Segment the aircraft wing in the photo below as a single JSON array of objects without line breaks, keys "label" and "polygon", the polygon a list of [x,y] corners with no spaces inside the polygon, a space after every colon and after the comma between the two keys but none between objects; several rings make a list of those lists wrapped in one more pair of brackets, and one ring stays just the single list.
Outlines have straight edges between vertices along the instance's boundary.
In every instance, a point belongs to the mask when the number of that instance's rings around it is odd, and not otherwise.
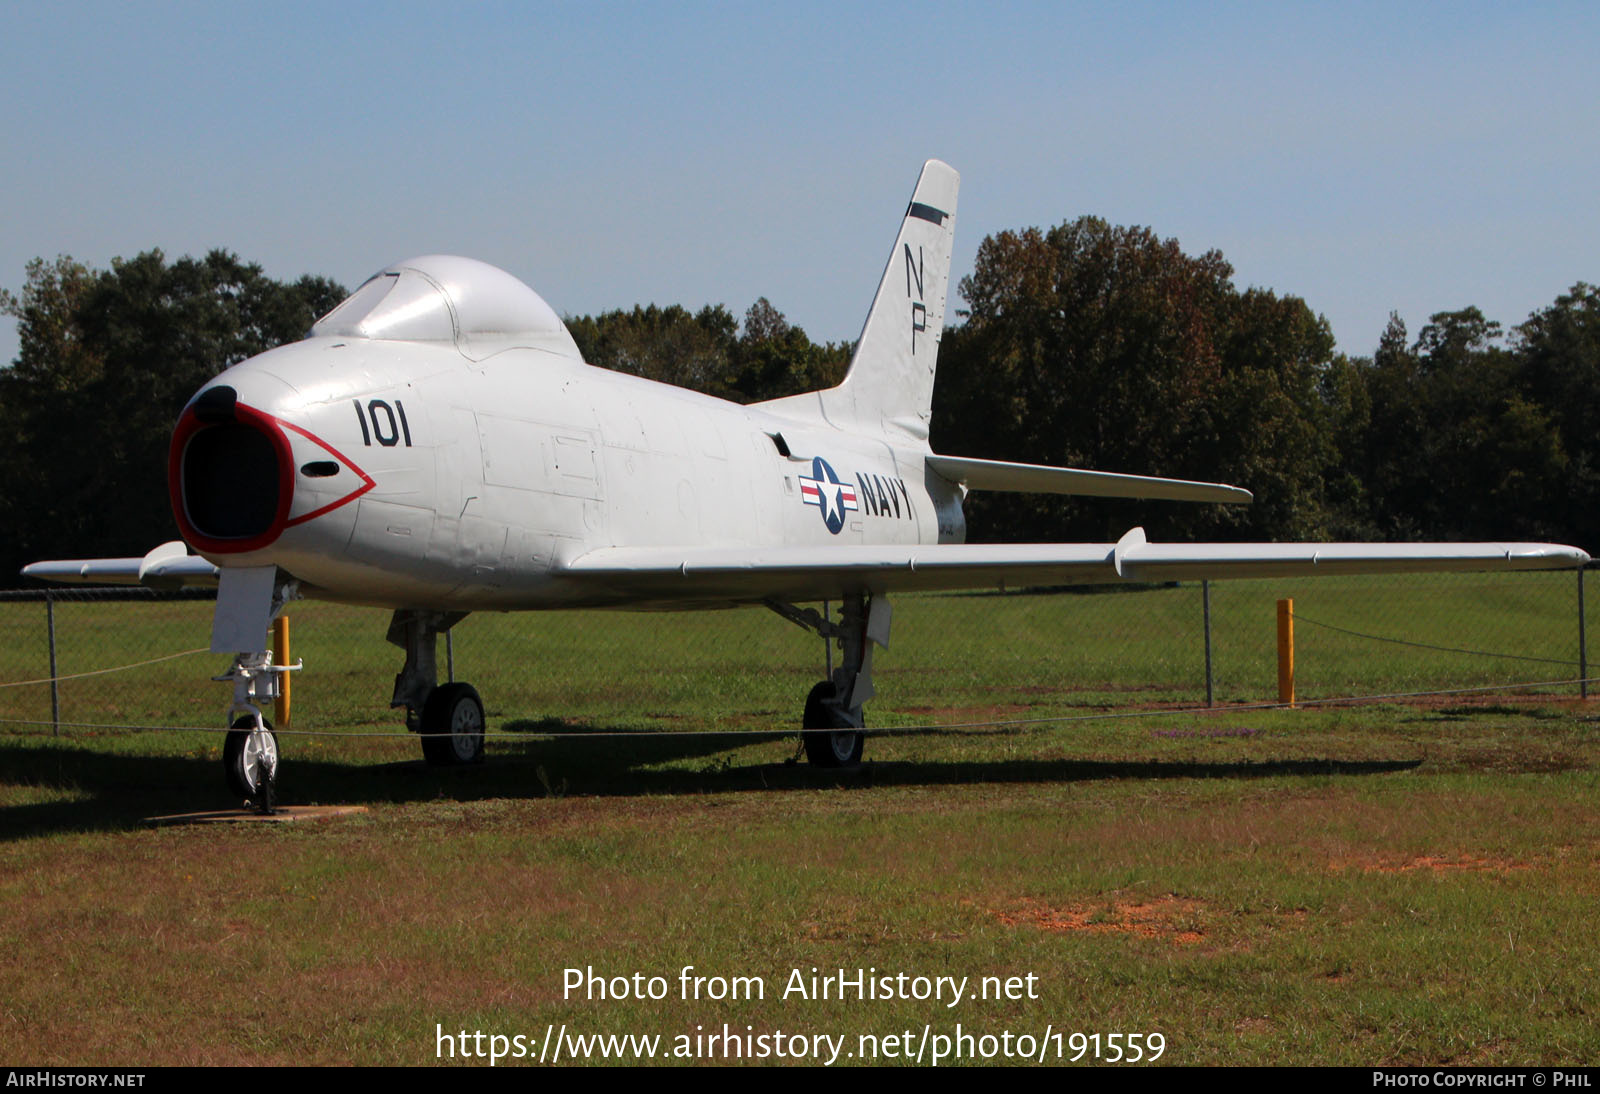
[{"label": "aircraft wing", "polygon": [[1251,491],[1224,484],[930,454],[925,458],[927,467],[950,481],[962,483],[970,490],[980,490],[1240,504],[1252,502]]},{"label": "aircraft wing", "polygon": [[1157,544],[1146,542],[1142,529],[1133,529],[1116,544],[1042,544],[788,547],[763,549],[716,548],[604,548],[584,554],[563,567],[563,576],[583,584],[601,584],[632,597],[656,599],[751,600],[782,598],[797,601],[832,599],[862,591],[935,590],[1014,586],[1443,571],[1565,569],[1585,565],[1590,556],[1575,547],[1540,543],[1301,543]]},{"label": "aircraft wing", "polygon": [[62,583],[140,585],[163,590],[170,590],[190,586],[217,586],[219,569],[206,559],[188,554],[186,546],[179,540],[160,545],[142,557],[42,561],[28,565],[21,571],[24,576]]},{"label": "aircraft wing", "polygon": [[[1586,564],[1590,556],[1575,547],[1542,543],[1294,543],[1150,544],[1136,527],[1115,544],[970,544],[745,548],[663,547],[602,548],[578,556],[557,571],[564,580],[595,592],[597,601],[734,602],[779,598],[801,601],[836,598],[865,590],[878,592],[1044,585],[1447,571],[1570,569]],[[25,576],[66,583],[138,584],[161,589],[217,585],[219,569],[175,542],[157,548],[144,557],[46,561],[26,566]]]}]

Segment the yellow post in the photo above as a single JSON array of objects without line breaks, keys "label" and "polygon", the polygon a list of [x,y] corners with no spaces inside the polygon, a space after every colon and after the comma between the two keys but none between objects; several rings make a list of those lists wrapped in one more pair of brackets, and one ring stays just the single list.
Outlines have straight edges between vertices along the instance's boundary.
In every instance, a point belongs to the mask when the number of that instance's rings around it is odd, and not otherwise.
[{"label": "yellow post", "polygon": [[[286,615],[280,615],[274,622],[274,654],[275,664],[286,665],[290,663],[290,643],[289,620]],[[278,729],[285,728],[289,722],[291,706],[291,685],[292,673],[278,673],[281,689],[275,705],[275,712]]]},{"label": "yellow post", "polygon": [[1293,707],[1294,701],[1293,599],[1280,599],[1277,603],[1278,676],[1279,701]]}]

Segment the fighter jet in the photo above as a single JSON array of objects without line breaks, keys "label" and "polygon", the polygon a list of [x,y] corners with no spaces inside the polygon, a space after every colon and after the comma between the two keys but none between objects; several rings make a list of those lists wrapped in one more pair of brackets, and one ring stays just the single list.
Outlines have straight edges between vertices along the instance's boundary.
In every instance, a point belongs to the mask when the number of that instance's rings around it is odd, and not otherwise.
[{"label": "fighter jet", "polygon": [[40,562],[23,573],[57,581],[217,585],[211,650],[233,655],[225,766],[232,789],[251,798],[277,771],[277,744],[260,710],[291,666],[274,664],[266,638],[271,619],[299,596],[393,609],[387,637],[406,652],[391,698],[432,764],[469,764],[483,757],[486,716],[470,684],[437,682],[436,640],[471,612],[552,609],[701,609],[758,604],[838,645],[837,666],[805,696],[801,725],[809,762],[831,768],[860,762],[874,646],[888,646],[892,592],[992,586],[1473,569],[1545,569],[1581,566],[1589,556],[1573,547],[1534,543],[1338,544],[1153,544],[1135,527],[1114,543],[966,545],[962,501],[972,489],[1245,504],[1252,495],[1234,486],[934,454],[928,442],[931,401],[946,305],[959,176],[937,159],[923,166],[843,383],[830,389],[745,406],[588,365],[556,312],[534,291],[504,271],[471,259],[431,254],[381,269],[313,327],[306,339],[236,364],[201,387],[180,415],[169,451],[170,498],[183,539],[136,558]]}]

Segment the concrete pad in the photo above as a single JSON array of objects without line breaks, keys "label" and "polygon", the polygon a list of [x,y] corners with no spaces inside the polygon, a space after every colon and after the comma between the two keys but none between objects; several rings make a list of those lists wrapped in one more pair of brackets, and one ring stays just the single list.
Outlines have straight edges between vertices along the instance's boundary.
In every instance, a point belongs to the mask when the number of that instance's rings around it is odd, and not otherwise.
[{"label": "concrete pad", "polygon": [[265,823],[287,823],[302,820],[318,820],[367,812],[367,807],[358,805],[332,805],[328,806],[280,806],[272,815],[263,815],[247,808],[177,814],[145,818],[145,823],[153,825],[203,824],[248,822]]}]

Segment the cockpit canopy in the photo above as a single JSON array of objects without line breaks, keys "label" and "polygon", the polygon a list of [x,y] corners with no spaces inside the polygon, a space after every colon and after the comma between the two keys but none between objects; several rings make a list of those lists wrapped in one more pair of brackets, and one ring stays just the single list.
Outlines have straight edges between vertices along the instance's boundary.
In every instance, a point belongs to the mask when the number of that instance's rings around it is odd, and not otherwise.
[{"label": "cockpit canopy", "polygon": [[512,348],[538,349],[581,360],[576,344],[555,311],[535,292],[510,274],[486,263],[457,256],[429,255],[398,263],[377,273],[312,327],[311,336],[451,343],[472,361]]}]

